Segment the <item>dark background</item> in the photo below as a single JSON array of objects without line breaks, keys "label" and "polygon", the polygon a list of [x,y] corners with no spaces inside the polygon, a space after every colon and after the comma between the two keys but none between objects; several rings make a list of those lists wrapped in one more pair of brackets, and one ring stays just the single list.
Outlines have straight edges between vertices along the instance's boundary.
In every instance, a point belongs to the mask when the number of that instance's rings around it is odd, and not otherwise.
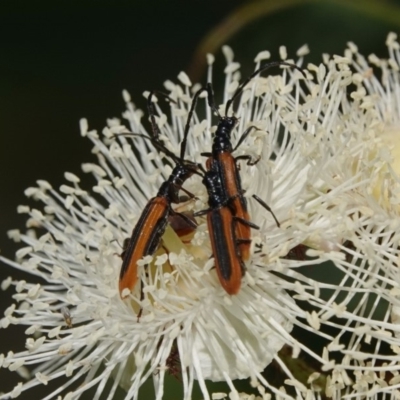
[{"label": "dark background", "polygon": [[[78,121],[83,117],[88,118],[90,127],[100,130],[104,127],[106,118],[120,117],[125,106],[121,94],[122,89],[128,89],[134,102],[144,109],[143,91],[155,88],[161,89],[163,81],[175,78],[181,70],[189,71],[192,79],[204,81],[204,64],[199,61],[198,48],[205,37],[230,16],[237,15],[236,35],[228,35],[226,42],[234,48],[237,60],[243,64],[246,72],[250,71],[255,55],[261,50],[271,50],[273,59],[279,59],[278,49],[281,44],[288,47],[289,57],[294,57],[297,49],[306,42],[312,51],[305,61],[318,63],[323,52],[343,54],[347,41],[355,42],[363,54],[375,53],[379,56],[386,56],[385,40],[389,31],[399,31],[398,1],[354,1],[351,8],[345,6],[339,1],[293,1],[293,5],[244,23],[250,2],[238,0],[213,0],[49,1],[2,1],[0,7],[0,253],[12,259],[17,246],[7,239],[7,231],[15,228],[24,229],[26,217],[16,214],[17,204],[29,204],[23,193],[25,188],[35,185],[37,179],[46,179],[56,188],[64,182],[63,174],[66,170],[82,176],[80,165],[84,162],[93,161],[89,140],[80,137]],[[12,327],[0,332],[0,353],[24,349],[25,340],[24,329]],[[14,373],[0,369],[0,392],[9,390],[21,379]],[[0,291],[0,316],[11,303],[11,289],[4,293]],[[4,265],[0,265],[0,281],[10,275],[22,278],[21,274]],[[21,399],[42,398],[41,391],[21,395]],[[209,48],[218,58],[223,66],[223,56],[219,50]],[[276,4],[284,5],[289,2],[276,0]],[[275,5],[274,1],[264,1],[260,3]]]}]

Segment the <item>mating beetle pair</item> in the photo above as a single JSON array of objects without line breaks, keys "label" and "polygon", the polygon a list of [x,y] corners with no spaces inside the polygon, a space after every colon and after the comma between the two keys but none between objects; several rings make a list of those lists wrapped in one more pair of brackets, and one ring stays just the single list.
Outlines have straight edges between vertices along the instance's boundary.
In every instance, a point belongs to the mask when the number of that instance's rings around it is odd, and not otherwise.
[{"label": "mating beetle pair", "polygon": [[[191,197],[195,197],[181,186],[194,174],[202,175],[208,194],[208,209],[196,213],[195,216],[206,214],[211,246],[220,283],[226,292],[231,295],[238,293],[245,270],[244,262],[250,258],[251,228],[258,229],[258,226],[252,223],[249,216],[237,164],[237,160],[244,159],[250,164],[254,164],[250,156],[244,155],[235,158],[232,154],[246,138],[254,127],[248,128],[240,137],[235,148],[231,143],[231,134],[238,120],[234,115],[228,116],[229,110],[235,100],[242,92],[247,83],[261,72],[274,66],[285,65],[298,69],[304,74],[302,70],[295,65],[284,62],[271,62],[260,67],[241,84],[226,104],[225,116],[221,116],[215,105],[211,83],[197,91],[193,99],[186,123],[180,149],[180,158],[170,152],[160,138],[160,131],[155,120],[154,104],[152,100],[154,91],[148,97],[148,107],[152,128],[152,136],[136,135],[151,141],[154,146],[173,160],[176,164],[169,177],[161,186],[156,196],[149,200],[142,213],[122,254],[123,261],[120,273],[119,288],[122,297],[126,295],[125,289],[133,290],[138,280],[138,261],[147,255],[151,255],[157,250],[171,215],[177,215],[195,230],[196,224],[184,214],[175,212],[170,205],[180,202],[179,191],[183,191]],[[200,94],[206,90],[209,106],[219,118],[211,152],[201,154],[208,157],[205,170],[201,165],[184,158],[191,120]],[[252,196],[272,214],[279,227],[279,223],[269,206],[257,196]]]}]

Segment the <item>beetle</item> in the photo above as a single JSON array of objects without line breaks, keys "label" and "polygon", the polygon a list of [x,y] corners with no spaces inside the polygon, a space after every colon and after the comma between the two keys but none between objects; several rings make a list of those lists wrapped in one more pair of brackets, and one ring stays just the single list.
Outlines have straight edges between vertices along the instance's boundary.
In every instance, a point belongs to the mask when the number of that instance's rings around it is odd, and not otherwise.
[{"label": "beetle", "polygon": [[167,225],[170,216],[178,216],[185,221],[186,225],[195,229],[197,225],[194,220],[183,213],[178,213],[173,210],[171,204],[180,202],[179,192],[182,190],[190,196],[194,197],[192,194],[182,188],[183,183],[192,176],[198,170],[198,165],[184,158],[190,121],[200,93],[196,93],[192,103],[180,148],[180,157],[178,157],[167,149],[159,137],[160,131],[155,120],[154,113],[154,106],[151,100],[154,92],[151,92],[148,97],[148,105],[153,131],[153,136],[148,136],[141,134],[131,134],[151,141],[154,146],[169,157],[176,163],[170,175],[161,185],[155,197],[151,198],[146,205],[133,229],[131,236],[125,243],[122,255],[122,263],[119,280],[119,290],[122,298],[128,297],[124,289],[128,289],[131,293],[138,280],[138,269],[137,262],[145,256],[154,254],[158,247]]},{"label": "beetle", "polygon": [[214,261],[218,277],[222,287],[228,294],[233,295],[239,293],[242,278],[245,273],[245,266],[239,245],[242,238],[237,237],[237,232],[236,225],[239,223],[245,223],[252,227],[257,227],[248,220],[243,220],[233,214],[232,209],[229,205],[230,199],[226,197],[222,182],[217,172],[213,170],[208,170],[204,172],[203,183],[208,191],[208,202],[209,208],[198,212],[194,215],[198,216],[206,214],[209,234]]},{"label": "beetle", "polygon": [[[222,190],[235,217],[237,222],[235,229],[237,238],[240,238],[238,244],[242,259],[247,262],[250,255],[251,233],[251,228],[259,229],[258,226],[249,223],[250,218],[248,213],[247,204],[242,187],[237,161],[240,160],[247,160],[248,165],[253,165],[257,163],[259,159],[253,161],[249,155],[245,155],[234,157],[232,154],[243,142],[253,129],[258,129],[253,126],[249,127],[240,137],[235,147],[232,146],[231,139],[231,134],[238,121],[234,114],[228,116],[229,109],[235,100],[242,92],[244,88],[252,79],[263,71],[275,66],[286,65],[298,69],[304,74],[302,70],[295,65],[283,61],[281,62],[273,62],[263,65],[254,72],[243,82],[238,87],[231,98],[227,102],[225,108],[225,115],[221,116],[215,104],[213,91],[211,82],[208,82],[206,88],[208,96],[207,97],[209,106],[217,116],[219,120],[213,141],[211,152],[205,152],[200,155],[208,157],[206,164],[207,170],[212,171],[219,177],[222,185]],[[252,197],[267,210],[271,213],[278,227],[280,225],[271,208],[260,198],[253,193]]]}]

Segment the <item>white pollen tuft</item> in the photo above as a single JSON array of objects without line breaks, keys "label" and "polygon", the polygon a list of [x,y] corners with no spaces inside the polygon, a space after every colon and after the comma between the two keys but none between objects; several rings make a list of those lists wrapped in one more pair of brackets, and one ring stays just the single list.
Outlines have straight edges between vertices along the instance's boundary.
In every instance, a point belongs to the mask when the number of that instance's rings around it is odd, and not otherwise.
[{"label": "white pollen tuft", "polygon": [[271,57],[271,53],[268,51],[262,51],[258,53],[254,60],[254,62],[259,63],[262,61],[269,59]]},{"label": "white pollen tuft", "polygon": [[39,372],[35,374],[36,379],[41,383],[44,385],[47,385],[49,380],[49,377],[40,372]]},{"label": "white pollen tuft", "polygon": [[178,78],[184,85],[189,87],[193,85],[192,84],[188,76],[185,72],[181,71],[178,75]]},{"label": "white pollen tuft", "polygon": [[33,247],[27,246],[29,247],[22,248],[17,251],[16,254],[17,259],[21,259],[25,257],[27,255],[31,253],[33,249],[31,248]]},{"label": "white pollen tuft", "polygon": [[76,176],[76,175],[69,172],[65,172],[64,175],[65,179],[73,183],[78,183],[80,182],[80,178]]},{"label": "white pollen tuft", "polygon": [[297,57],[303,57],[310,53],[310,52],[309,48],[307,44],[305,44],[298,49],[296,53]]},{"label": "white pollen tuft", "polygon": [[124,88],[122,92],[123,100],[127,103],[131,102],[131,98],[130,93],[126,90]]},{"label": "white pollen tuft", "polygon": [[12,278],[10,277],[8,277],[2,281],[1,284],[1,288],[4,292],[5,291],[10,287],[12,280]]},{"label": "white pollen tuft", "polygon": [[83,118],[79,121],[81,136],[84,137],[85,137],[87,133],[88,129],[88,123],[87,119]]},{"label": "white pollen tuft", "polygon": [[230,74],[236,71],[240,68],[240,64],[236,62],[232,62],[224,69],[225,74]]},{"label": "white pollen tuft", "polygon": [[222,46],[222,51],[226,59],[226,62],[228,65],[233,61],[234,55],[233,51],[231,47],[227,45],[223,45],[225,46]]},{"label": "white pollen tuft", "polygon": [[29,369],[24,366],[20,366],[16,371],[19,376],[21,377],[25,380],[27,380],[31,378],[31,374],[29,370]]},{"label": "white pollen tuft", "polygon": [[63,355],[65,355],[71,352],[73,348],[73,347],[72,343],[65,343],[60,346],[58,350],[58,354]]},{"label": "white pollen tuft", "polygon": [[280,57],[282,60],[286,60],[288,56],[287,53],[287,51],[286,46],[280,46],[279,49],[279,53]]},{"label": "white pollen tuft", "polygon": [[10,371],[15,371],[20,368],[20,367],[24,365],[24,360],[22,359],[19,360],[11,364],[10,365],[8,368]]},{"label": "white pollen tuft", "polygon": [[207,63],[208,65],[212,65],[214,63],[215,59],[214,55],[209,53],[206,55]]},{"label": "white pollen tuft", "polygon": [[211,398],[213,399],[211,400],[219,400],[224,399],[228,396],[227,395],[226,393],[219,392],[221,393],[213,393]]},{"label": "white pollen tuft", "polygon": [[319,330],[321,326],[319,318],[316,312],[314,311],[311,312],[313,313],[307,313],[307,320],[311,327],[317,330],[317,331]]},{"label": "white pollen tuft", "polygon": [[21,205],[17,207],[17,213],[21,214],[25,213],[29,213],[30,211],[30,210],[29,206],[25,206]]},{"label": "white pollen tuft", "polygon": [[22,382],[19,382],[14,388],[10,394],[10,397],[13,398],[17,398],[21,394],[23,385]]},{"label": "white pollen tuft", "polygon": [[66,378],[67,377],[69,377],[73,375],[74,367],[74,365],[71,359],[66,366],[65,371]]},{"label": "white pollen tuft", "polygon": [[67,210],[69,210],[74,202],[74,197],[70,196],[67,196],[65,199],[64,205]]},{"label": "white pollen tuft", "polygon": [[60,334],[61,328],[61,326],[56,326],[56,327],[50,330],[48,334],[48,336],[50,339],[56,337]]}]

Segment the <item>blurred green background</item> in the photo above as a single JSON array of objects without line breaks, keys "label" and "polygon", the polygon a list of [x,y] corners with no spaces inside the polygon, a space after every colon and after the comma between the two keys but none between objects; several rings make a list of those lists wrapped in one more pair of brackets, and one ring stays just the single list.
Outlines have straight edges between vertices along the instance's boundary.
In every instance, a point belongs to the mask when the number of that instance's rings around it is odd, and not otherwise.
[{"label": "blurred green background", "polygon": [[[88,117],[90,127],[100,130],[104,127],[106,118],[119,117],[124,109],[121,91],[126,88],[131,94],[134,103],[144,109],[143,90],[160,89],[164,80],[174,79],[181,70],[187,71],[193,80],[204,82],[204,52],[214,52],[221,67],[224,62],[220,49],[221,43],[233,46],[237,60],[243,65],[245,73],[252,69],[254,56],[261,50],[271,50],[273,60],[279,59],[278,46],[287,45],[289,57],[294,57],[297,49],[306,42],[312,50],[305,62],[320,62],[322,53],[342,53],[348,41],[354,41],[364,55],[372,53],[386,57],[385,41],[388,31],[400,31],[400,1],[356,1],[300,1],[277,0],[273,1],[213,0],[128,0],[32,1],[13,1],[3,0],[0,5],[0,219],[0,252],[11,259],[17,247],[7,239],[6,231],[16,228],[23,229],[26,218],[15,213],[18,204],[29,204],[23,193],[25,188],[34,185],[37,179],[46,179],[56,188],[64,182],[63,175],[66,170],[82,176],[80,164],[93,160],[89,141],[80,137],[78,123],[80,118]],[[24,349],[24,329],[11,328],[0,330],[0,353]],[[20,380],[16,375],[0,369],[0,392],[9,390]],[[10,305],[12,289],[0,294],[0,312]],[[10,275],[22,278],[16,271],[0,265],[0,281]],[[21,399],[41,399],[44,392],[40,389],[23,395]]]}]

